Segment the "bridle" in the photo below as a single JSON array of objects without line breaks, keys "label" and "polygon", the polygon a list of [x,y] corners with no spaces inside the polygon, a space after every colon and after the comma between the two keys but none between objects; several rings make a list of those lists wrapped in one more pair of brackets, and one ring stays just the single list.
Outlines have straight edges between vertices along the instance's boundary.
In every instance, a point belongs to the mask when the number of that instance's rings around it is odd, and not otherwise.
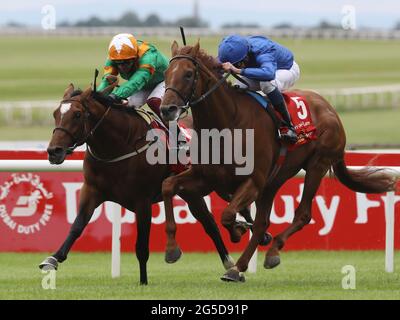
[{"label": "bridle", "polygon": [[90,130],[88,127],[88,120],[91,114],[87,105],[83,102],[79,100],[66,99],[61,101],[61,104],[66,103],[71,103],[76,102],[82,105],[84,111],[83,118],[84,131],[83,138],[78,137],[65,128],[60,126],[54,128],[53,134],[58,130],[62,131],[72,138],[73,144],[72,146],[67,148],[67,154],[71,154],[77,147],[87,142],[88,139],[93,136],[98,127],[99,127],[109,112],[112,106],[108,106],[107,109],[97,123]]},{"label": "bridle", "polygon": [[[77,147],[87,142],[88,139],[93,136],[98,127],[102,124],[107,115],[112,108],[119,109],[126,111],[128,110],[125,106],[121,107],[118,105],[109,105],[106,110],[101,117],[94,126],[90,130],[88,127],[88,120],[91,114],[87,105],[83,102],[78,100],[67,99],[60,102],[63,103],[69,103],[76,102],[80,103],[83,107],[84,111],[83,123],[84,127],[84,131],[83,138],[77,137],[67,129],[63,127],[59,126],[53,129],[53,135],[56,130],[59,130],[65,133],[72,138],[73,142],[72,146],[67,148],[67,154],[71,154]],[[108,163],[113,163],[128,159],[141,153],[145,151],[153,144],[158,140],[156,135],[153,140],[148,142],[139,148],[136,148],[136,143],[145,137],[141,137],[136,140],[134,144],[136,149],[132,152],[113,158],[106,159],[98,157],[93,151],[87,143],[87,150],[89,153],[96,161]]]},{"label": "bridle", "polygon": [[182,113],[187,111],[190,107],[194,106],[203,101],[210,95],[220,86],[224,83],[231,73],[229,72],[227,73],[212,86],[206,93],[202,94],[199,98],[195,99],[194,98],[197,82],[199,78],[200,70],[208,74],[209,73],[200,62],[193,57],[188,55],[177,55],[170,59],[170,63],[175,60],[180,59],[185,59],[189,60],[194,64],[195,68],[195,74],[191,86],[190,93],[186,97],[181,94],[176,88],[172,87],[167,87],[165,90],[165,94],[169,90],[174,92],[183,102],[183,106],[180,108],[184,110]]}]

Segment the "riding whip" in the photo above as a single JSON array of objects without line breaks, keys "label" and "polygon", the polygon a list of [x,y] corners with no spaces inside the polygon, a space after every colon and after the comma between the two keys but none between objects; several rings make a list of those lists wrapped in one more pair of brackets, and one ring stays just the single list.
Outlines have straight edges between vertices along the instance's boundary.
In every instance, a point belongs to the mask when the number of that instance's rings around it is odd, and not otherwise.
[{"label": "riding whip", "polygon": [[99,72],[97,68],[95,70],[94,76],[93,91],[96,92],[96,80],[98,76]]},{"label": "riding whip", "polygon": [[186,40],[183,26],[180,26],[180,30],[182,38],[183,44],[186,45]]}]

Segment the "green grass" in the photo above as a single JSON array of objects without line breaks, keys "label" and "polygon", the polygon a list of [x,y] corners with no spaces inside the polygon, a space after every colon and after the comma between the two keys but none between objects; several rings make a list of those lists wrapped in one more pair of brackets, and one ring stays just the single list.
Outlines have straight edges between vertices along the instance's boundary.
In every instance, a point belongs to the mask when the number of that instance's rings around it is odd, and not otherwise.
[{"label": "green grass", "polygon": [[[0,37],[0,58],[2,65],[0,76],[0,100],[60,100],[67,85],[72,81],[77,87],[87,88],[93,80],[93,72],[95,68],[101,69],[106,57],[110,37]],[[306,39],[300,40],[274,39],[293,50],[302,70],[301,78],[295,87],[307,89],[327,89],[390,84],[399,83],[400,65],[398,59],[400,52],[400,41],[364,40],[324,40]],[[397,122],[400,118],[398,110],[384,110],[380,111],[369,110],[353,112],[344,112],[340,114],[346,130],[349,143],[400,143],[400,133]],[[30,127],[26,126],[17,127],[3,126],[0,130],[0,140],[48,140],[53,129],[47,126]],[[171,44],[174,38],[158,38],[150,37],[143,40],[153,43],[169,57]],[[202,37],[201,46],[211,54],[216,55],[219,37]],[[197,40],[190,36],[187,43],[193,43]],[[0,124],[4,122],[0,114]]]},{"label": "green grass", "polygon": [[[173,265],[165,264],[162,253],[151,253],[148,265],[149,286],[139,286],[138,263],[134,254],[122,254],[122,277],[111,280],[110,271],[110,253],[71,253],[68,260],[60,265],[56,280],[56,290],[43,290],[41,284],[43,275],[37,267],[38,263],[43,260],[46,254],[16,253],[0,253],[0,262],[2,270],[0,274],[0,299],[176,299],[180,300],[187,299],[252,299],[256,300],[275,299],[400,299],[399,272],[391,274],[384,272],[384,253],[380,251],[366,251],[356,252],[342,251],[333,252],[311,251],[283,252],[282,257],[282,264],[274,270],[263,270],[263,253],[259,253],[257,274],[246,274],[246,282],[237,284],[222,282],[219,278],[224,271],[216,253],[203,254],[197,253],[185,253],[180,261]],[[342,279],[345,275],[340,272],[345,265],[353,265],[356,269],[356,290],[342,290]],[[396,259],[399,263],[400,255],[396,253]],[[238,259],[236,253],[233,258]]]},{"label": "green grass", "polygon": [[[85,88],[92,82],[94,68],[101,68],[106,58],[108,44],[111,37],[0,37],[0,59],[2,63],[2,71],[0,77],[0,84],[1,100],[54,99],[60,99],[65,88],[71,81],[78,86]],[[391,84],[399,81],[400,65],[397,60],[400,53],[400,41],[362,40],[351,41],[345,40],[320,40],[310,39],[298,40],[276,39],[294,51],[295,56],[301,67],[302,73],[301,80],[296,84],[300,88],[327,89],[331,88]],[[172,38],[158,38],[150,37],[143,40],[156,44],[158,48],[169,57]],[[216,55],[219,37],[202,37],[201,42],[202,47],[211,54]],[[189,38],[187,43],[194,43],[195,38]]]},{"label": "green grass", "polygon": [[398,124],[400,119],[400,109],[396,110],[369,110],[353,112],[341,112],[339,115],[343,123],[345,129],[347,140],[347,144],[373,144],[377,143],[384,144],[400,144],[400,132]]},{"label": "green grass", "polygon": [[0,126],[0,140],[5,141],[18,141],[22,140],[31,141],[50,141],[51,136],[54,127],[46,126],[22,126],[18,127],[14,126]]}]

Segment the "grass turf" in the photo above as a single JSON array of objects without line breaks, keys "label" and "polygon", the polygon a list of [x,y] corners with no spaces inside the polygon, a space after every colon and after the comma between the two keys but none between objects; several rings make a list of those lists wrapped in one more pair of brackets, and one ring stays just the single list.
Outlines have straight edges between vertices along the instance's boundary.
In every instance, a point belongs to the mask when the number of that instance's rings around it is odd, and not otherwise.
[{"label": "grass turf", "polygon": [[[67,83],[74,82],[77,87],[86,88],[92,81],[94,68],[101,69],[107,54],[108,37],[21,37],[0,37],[0,58],[3,62],[0,83],[1,100],[32,100],[39,99],[60,100]],[[397,63],[400,50],[400,41],[364,40],[342,40],[305,39],[301,40],[275,39],[293,50],[302,70],[301,80],[295,85],[300,88],[324,89],[391,84],[399,82],[400,64]],[[400,137],[398,126],[399,110],[367,110],[355,112],[344,112],[340,114],[346,130],[349,143],[399,143]],[[29,126],[13,127],[1,125],[0,140],[49,140],[52,128],[44,126],[31,127]],[[172,38],[158,38],[150,37],[143,40],[153,43],[169,57]],[[211,54],[215,55],[220,37],[202,37],[201,42],[202,47]],[[189,36],[188,43],[194,43],[195,38]]]},{"label": "grass turf", "polygon": [[[214,299],[250,300],[292,299],[400,299],[400,273],[387,274],[384,270],[384,253],[380,251],[337,251],[333,252],[313,251],[303,251],[299,252],[283,252],[282,257],[282,264],[274,270],[265,270],[262,266],[264,255],[260,252],[258,258],[258,270],[256,274],[246,274],[246,283],[228,283],[218,280],[224,271],[216,253],[185,253],[180,261],[173,265],[165,264],[162,253],[151,253],[148,265],[149,286],[139,286],[138,263],[134,254],[122,254],[122,277],[111,280],[110,271],[110,253],[71,253],[68,260],[61,265],[57,274],[55,290],[43,290],[41,284],[43,275],[37,266],[47,255],[42,253],[0,253],[0,262],[2,270],[0,276],[0,299],[142,299],[146,300],[161,299],[193,300]],[[356,290],[346,290],[342,289],[342,280],[346,275],[341,272],[344,265],[353,265],[356,270]],[[398,262],[400,257],[397,252],[395,257]],[[238,254],[232,255],[237,260]]]},{"label": "grass turf", "polygon": [[[1,100],[60,99],[65,87],[71,82],[85,89],[92,81],[94,68],[101,69],[106,58],[108,44],[111,37],[19,37],[0,37],[0,59],[3,63],[0,78],[0,84]],[[400,65],[398,61],[400,50],[400,41],[366,40],[350,40],[296,39],[275,39],[293,51],[302,71],[301,80],[295,85],[300,88],[324,89],[379,85],[395,83],[399,82]],[[144,40],[155,44],[166,56],[170,58],[170,48],[173,38],[159,38],[149,37]],[[201,45],[209,54],[216,55],[220,37],[202,37]],[[194,43],[197,39],[189,36],[188,43]]]}]

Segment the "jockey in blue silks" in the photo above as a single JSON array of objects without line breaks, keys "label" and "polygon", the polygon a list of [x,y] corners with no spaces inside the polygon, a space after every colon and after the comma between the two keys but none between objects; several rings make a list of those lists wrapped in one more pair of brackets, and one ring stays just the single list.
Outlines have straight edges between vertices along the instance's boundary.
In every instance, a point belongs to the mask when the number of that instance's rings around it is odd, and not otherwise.
[{"label": "jockey in blue silks", "polygon": [[[261,90],[267,95],[273,106],[281,115],[285,124],[288,129],[287,133],[282,134],[282,138],[292,143],[297,142],[297,136],[289,113],[284,99],[281,92],[288,89],[293,86],[300,76],[300,70],[291,51],[279,44],[263,36],[255,36],[245,37],[237,35],[230,35],[222,40],[219,46],[218,53],[218,58],[225,72],[230,71],[241,76],[249,85],[252,90]],[[234,84],[244,87],[246,86],[239,81]]]}]

